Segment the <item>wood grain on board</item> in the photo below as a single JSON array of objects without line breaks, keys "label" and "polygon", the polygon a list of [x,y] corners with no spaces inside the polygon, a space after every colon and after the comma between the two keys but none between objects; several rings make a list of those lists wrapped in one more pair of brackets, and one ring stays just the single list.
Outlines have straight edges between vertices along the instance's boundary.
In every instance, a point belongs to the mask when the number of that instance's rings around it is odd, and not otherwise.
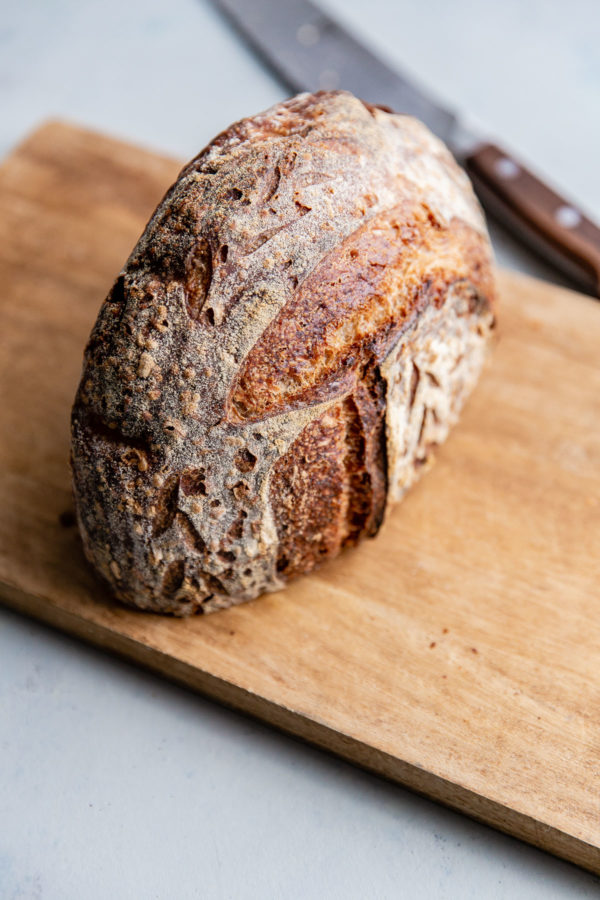
[{"label": "wood grain on board", "polygon": [[113,603],[87,567],[72,523],[68,465],[69,412],[80,370],[83,346],[103,297],[162,194],[178,172],[178,163],[63,123],[43,125],[0,169],[0,276],[2,307],[0,338],[0,593],[8,604],[115,652],[598,873],[600,866],[600,303],[516,274],[501,273],[500,328],[492,358],[462,417],[431,471],[391,515],[380,535],[282,592],[212,616],[177,620],[129,611]]}]

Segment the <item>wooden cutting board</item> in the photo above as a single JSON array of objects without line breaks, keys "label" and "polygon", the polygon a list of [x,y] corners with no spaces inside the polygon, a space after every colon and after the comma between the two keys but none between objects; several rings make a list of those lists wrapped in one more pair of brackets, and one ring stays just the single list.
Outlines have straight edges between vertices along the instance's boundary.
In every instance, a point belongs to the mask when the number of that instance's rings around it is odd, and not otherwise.
[{"label": "wooden cutting board", "polygon": [[103,297],[161,195],[177,173],[179,163],[65,124],[49,123],[27,140],[0,169],[0,276],[2,308],[0,335],[0,592],[8,604],[126,657],[598,873],[600,868],[600,303],[515,274],[502,273],[499,338],[489,365],[462,418],[431,471],[390,518],[379,536],[282,592],[213,616],[176,620],[126,610],[112,602],[86,566],[72,519],[68,465],[68,423],[85,341]]}]

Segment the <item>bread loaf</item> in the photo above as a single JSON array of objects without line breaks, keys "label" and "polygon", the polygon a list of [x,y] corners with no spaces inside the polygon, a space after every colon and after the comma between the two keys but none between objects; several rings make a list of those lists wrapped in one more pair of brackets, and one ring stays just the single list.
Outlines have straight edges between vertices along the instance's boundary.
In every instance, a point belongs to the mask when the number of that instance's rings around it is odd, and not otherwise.
[{"label": "bread loaf", "polygon": [[186,166],[157,209],[103,305],[89,341],[72,418],[72,470],[78,520],[86,554],[120,600],[144,609],[181,615],[220,609],[282,587],[290,578],[309,571],[379,529],[385,514],[427,467],[434,447],[444,440],[481,369],[486,342],[494,321],[494,290],[490,246],[483,217],[468,180],[443,145],[419,121],[367,105],[344,91],[301,95],[230,127]]}]

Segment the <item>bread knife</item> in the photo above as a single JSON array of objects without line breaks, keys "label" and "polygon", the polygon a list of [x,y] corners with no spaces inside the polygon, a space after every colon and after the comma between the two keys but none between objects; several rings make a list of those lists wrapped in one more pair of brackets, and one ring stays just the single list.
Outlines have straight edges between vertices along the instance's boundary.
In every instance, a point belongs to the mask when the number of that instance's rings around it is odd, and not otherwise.
[{"label": "bread knife", "polygon": [[326,13],[307,0],[215,0],[216,4],[288,88],[294,92],[338,89],[346,89],[368,102],[417,117],[447,144],[459,162],[466,170],[486,211],[587,293],[600,297],[600,228],[573,203],[567,200],[504,149],[464,127],[454,113],[444,108],[400,72],[390,67]]}]

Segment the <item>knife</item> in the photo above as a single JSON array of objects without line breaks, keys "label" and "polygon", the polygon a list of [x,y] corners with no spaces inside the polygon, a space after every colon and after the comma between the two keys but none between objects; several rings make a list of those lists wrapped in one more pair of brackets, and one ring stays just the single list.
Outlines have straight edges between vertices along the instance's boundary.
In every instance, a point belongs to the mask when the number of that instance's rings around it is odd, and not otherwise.
[{"label": "knife", "polygon": [[462,125],[454,113],[444,108],[401,73],[389,67],[326,13],[307,0],[214,0],[216,4],[292,92],[345,89],[369,102],[417,117],[445,142],[469,174],[482,204],[489,213],[562,272],[587,293],[600,297],[600,228],[573,203],[569,202],[508,152],[494,143],[481,138]]}]

